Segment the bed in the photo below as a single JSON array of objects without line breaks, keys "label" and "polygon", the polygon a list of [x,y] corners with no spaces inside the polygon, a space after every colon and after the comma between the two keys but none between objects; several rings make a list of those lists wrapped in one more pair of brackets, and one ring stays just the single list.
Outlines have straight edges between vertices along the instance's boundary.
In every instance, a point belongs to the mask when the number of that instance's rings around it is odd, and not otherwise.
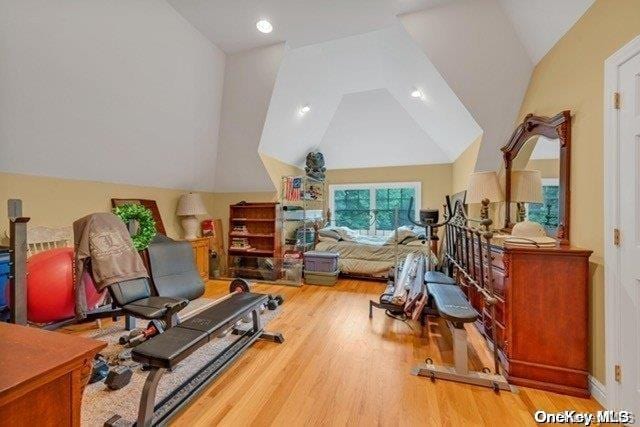
[{"label": "bed", "polygon": [[[388,237],[361,236],[345,227],[328,227],[318,231],[320,240],[316,245],[315,250],[322,251],[335,252],[339,254],[339,267],[342,274],[375,278],[386,278],[389,271],[395,264],[396,252],[395,235]],[[429,255],[428,245],[416,235],[413,231],[406,227],[400,227],[398,234],[397,252],[399,260],[404,259],[407,254],[416,252]],[[432,262],[437,262],[435,256]]]}]

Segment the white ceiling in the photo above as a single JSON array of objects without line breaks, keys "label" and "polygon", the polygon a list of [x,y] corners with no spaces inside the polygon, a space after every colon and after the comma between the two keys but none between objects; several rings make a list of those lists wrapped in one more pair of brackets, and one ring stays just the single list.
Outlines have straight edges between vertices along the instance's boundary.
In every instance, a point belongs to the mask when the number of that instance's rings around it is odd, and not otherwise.
[{"label": "white ceiling", "polygon": [[[451,3],[481,0],[329,0],[325,1],[307,0],[167,0],[171,5],[223,51],[231,53],[286,41],[290,47],[298,47],[381,29],[395,24],[397,16]],[[534,64],[538,62],[548,51],[585,12],[596,0],[498,0]],[[275,26],[271,34],[263,34],[257,31],[254,24],[261,19],[267,19]],[[499,17],[496,25],[505,25]]]},{"label": "white ceiling", "polygon": [[498,0],[511,20],[518,35],[534,64],[538,62],[576,22],[596,0]]},{"label": "white ceiling", "polygon": [[[363,167],[426,163],[451,163],[483,132],[434,66],[400,24],[386,29],[287,51],[278,73],[258,151],[290,164],[303,165],[306,154],[312,149],[323,148],[328,168],[356,166]],[[364,147],[370,139],[375,149],[353,150],[346,145],[360,139],[356,147]],[[424,99],[411,98],[410,92],[417,87],[425,94]],[[305,104],[311,105],[311,111],[302,117],[296,113]],[[387,147],[383,155],[378,148]],[[399,142],[403,135],[407,140]]]},{"label": "white ceiling", "polygon": [[356,168],[374,166],[390,166],[422,164],[450,163],[450,158],[416,122],[386,88],[344,95],[318,148],[323,154],[331,169]]},{"label": "white ceiling", "polygon": [[531,77],[533,65],[508,18],[497,0],[460,0],[443,6],[402,16],[400,20],[407,31],[442,75],[448,84],[484,131],[476,165],[477,170],[489,170],[498,168],[501,160],[499,149],[505,143],[515,128],[523,98]]},{"label": "white ceiling", "polygon": [[[292,47],[297,47],[327,41],[380,29],[396,23],[395,15],[416,11],[452,0],[249,0],[167,0],[170,4],[216,45],[227,53],[231,53],[285,41]],[[274,30],[269,34],[263,34],[257,31],[255,25],[260,19],[267,19],[273,24]]]}]

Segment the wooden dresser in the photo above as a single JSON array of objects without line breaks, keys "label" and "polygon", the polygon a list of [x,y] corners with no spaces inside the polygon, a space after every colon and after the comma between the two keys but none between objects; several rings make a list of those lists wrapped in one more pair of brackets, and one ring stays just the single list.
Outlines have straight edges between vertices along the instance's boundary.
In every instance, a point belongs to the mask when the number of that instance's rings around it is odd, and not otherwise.
[{"label": "wooden dresser", "polygon": [[82,394],[89,377],[94,357],[107,343],[66,334],[0,322],[0,342],[2,346],[0,353],[0,418],[2,425],[13,426],[79,426]]},{"label": "wooden dresser", "polygon": [[[497,337],[501,360],[510,383],[517,385],[542,389],[560,393],[584,397],[589,396],[588,377],[588,283],[590,251],[568,246],[561,246],[553,248],[524,248],[492,246],[491,252],[494,283],[499,302],[496,307]],[[470,301],[482,315],[476,326],[490,339],[491,318],[489,313],[483,306],[482,297],[470,286],[467,290]]]},{"label": "wooden dresser", "polygon": [[198,272],[205,282],[209,279],[209,257],[210,241],[210,237],[202,237],[189,241],[193,247],[194,256]]}]

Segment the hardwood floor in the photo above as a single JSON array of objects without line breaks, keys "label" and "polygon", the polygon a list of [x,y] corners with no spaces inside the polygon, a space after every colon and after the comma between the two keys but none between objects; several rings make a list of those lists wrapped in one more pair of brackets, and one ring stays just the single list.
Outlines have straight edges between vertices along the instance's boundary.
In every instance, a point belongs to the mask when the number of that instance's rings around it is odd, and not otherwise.
[{"label": "hardwood floor", "polygon": [[[283,332],[285,344],[257,342],[218,380],[214,383],[173,421],[176,426],[211,425],[445,425],[535,425],[531,413],[539,409],[555,412],[564,410],[595,411],[602,408],[592,399],[579,399],[531,389],[520,388],[517,394],[503,392],[498,395],[491,390],[443,381],[432,383],[427,379],[410,375],[410,369],[429,356],[436,362],[452,360],[450,335],[441,335],[442,328],[436,319],[422,333],[419,324],[408,324],[391,319],[378,310],[372,320],[368,320],[368,301],[382,293],[383,284],[356,280],[341,280],[336,287],[307,286],[296,288],[279,286],[257,285],[256,292],[284,294],[285,300],[280,317],[266,325],[268,330]],[[491,365],[491,356],[479,334],[472,326],[469,330],[473,349],[470,358],[475,369]],[[226,293],[227,281],[210,281],[205,296],[212,297]]]}]

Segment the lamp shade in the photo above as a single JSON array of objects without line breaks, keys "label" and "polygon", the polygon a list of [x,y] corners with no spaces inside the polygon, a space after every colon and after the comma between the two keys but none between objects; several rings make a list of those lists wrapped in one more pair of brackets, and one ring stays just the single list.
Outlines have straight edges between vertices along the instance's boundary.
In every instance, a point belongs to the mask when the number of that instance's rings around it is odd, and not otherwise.
[{"label": "lamp shade", "polygon": [[189,193],[181,196],[178,203],[176,214],[179,216],[184,216],[203,215],[207,213],[200,194],[194,193]]},{"label": "lamp shade", "polygon": [[500,185],[497,173],[494,171],[484,171],[480,172],[476,172],[471,174],[467,190],[467,194],[466,199],[469,204],[477,203],[481,203],[483,199],[488,199],[491,203],[504,201],[504,197]]},{"label": "lamp shade", "polygon": [[511,198],[513,202],[524,203],[543,203],[541,171],[535,170],[513,170],[511,176]]}]

